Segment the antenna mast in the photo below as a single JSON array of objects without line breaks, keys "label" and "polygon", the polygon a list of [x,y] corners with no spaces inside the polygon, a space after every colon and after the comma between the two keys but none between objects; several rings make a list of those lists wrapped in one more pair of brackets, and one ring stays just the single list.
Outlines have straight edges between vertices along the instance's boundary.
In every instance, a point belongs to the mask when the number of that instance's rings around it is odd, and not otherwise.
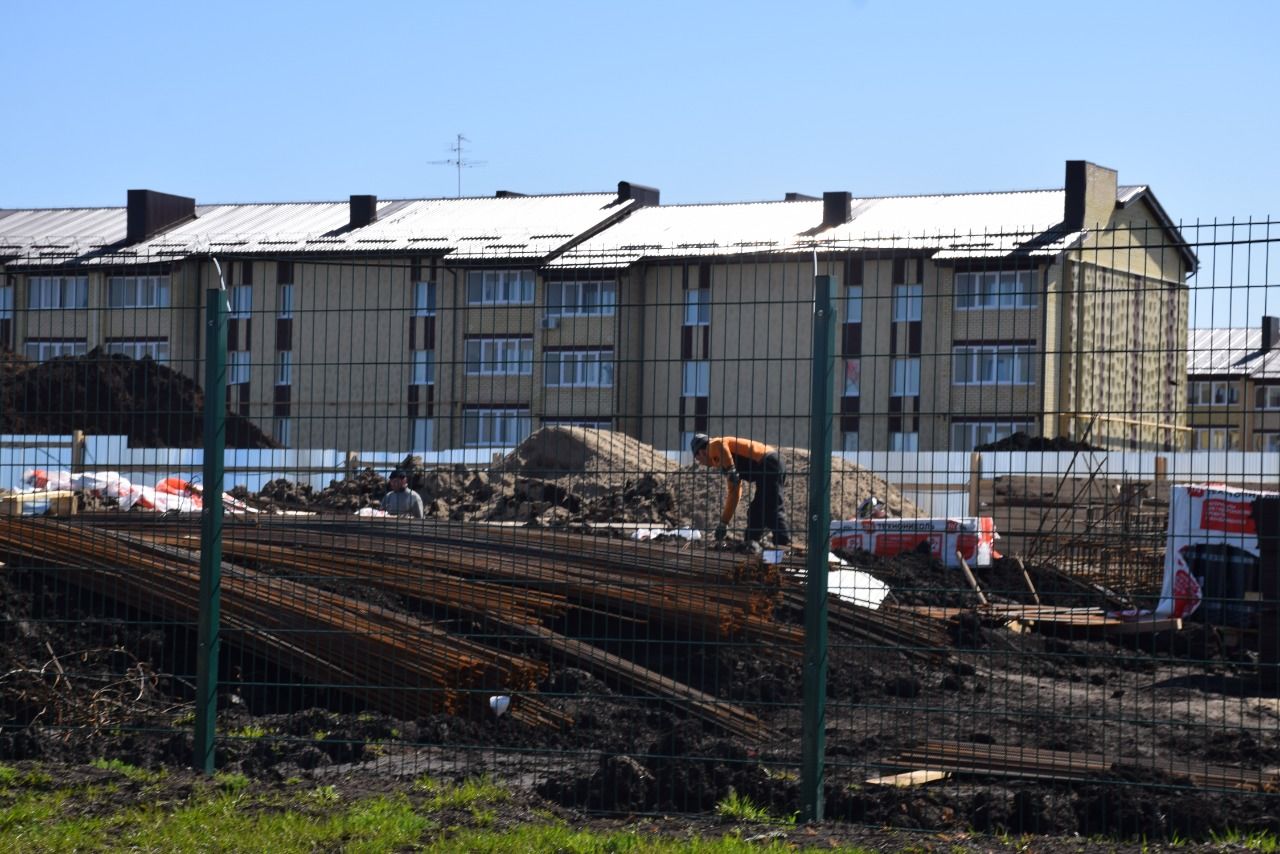
[{"label": "antenna mast", "polygon": [[457,173],[457,196],[461,198],[462,176],[462,169],[485,165],[487,161],[470,160],[464,157],[464,142],[471,141],[459,132],[454,145],[449,148],[456,155],[452,158],[442,160],[428,161],[432,165],[450,165],[456,167]]}]

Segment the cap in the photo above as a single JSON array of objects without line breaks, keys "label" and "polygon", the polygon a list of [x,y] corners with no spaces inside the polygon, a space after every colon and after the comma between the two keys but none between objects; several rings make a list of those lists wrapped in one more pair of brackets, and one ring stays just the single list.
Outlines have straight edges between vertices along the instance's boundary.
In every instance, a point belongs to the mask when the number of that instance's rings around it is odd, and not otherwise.
[{"label": "cap", "polygon": [[396,469],[389,474],[389,479],[402,478],[406,478],[407,476],[406,472],[400,469]]},{"label": "cap", "polygon": [[709,444],[709,436],[703,433],[695,433],[690,441],[690,450],[695,455]]}]

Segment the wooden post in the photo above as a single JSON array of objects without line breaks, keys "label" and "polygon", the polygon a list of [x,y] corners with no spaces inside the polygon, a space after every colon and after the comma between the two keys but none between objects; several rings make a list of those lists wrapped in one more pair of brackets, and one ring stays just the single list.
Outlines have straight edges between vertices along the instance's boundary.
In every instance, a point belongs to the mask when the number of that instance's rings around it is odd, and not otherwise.
[{"label": "wooden post", "polygon": [[71,463],[71,470],[73,473],[81,471],[84,465],[85,439],[85,435],[83,430],[72,430]]},{"label": "wooden post", "polygon": [[988,601],[985,595],[980,588],[977,581],[965,559],[958,550],[956,556],[960,563],[961,568],[965,578],[978,597],[980,604],[987,605]]},{"label": "wooden post", "polygon": [[359,460],[356,452],[347,451],[345,457],[345,463],[346,477],[349,479],[353,478],[357,472]]},{"label": "wooden post", "polygon": [[1026,569],[1021,557],[1017,557],[1016,561],[1021,571],[1025,583],[1033,597],[1036,604],[1040,605],[1041,601],[1037,591]]},{"label": "wooden post", "polygon": [[980,515],[980,486],[982,474],[982,465],[981,452],[972,452],[970,463],[969,494],[969,516],[976,517]]},{"label": "wooden post", "polygon": [[1154,480],[1157,485],[1168,481],[1168,458],[1163,456],[1157,456],[1155,459],[1155,471]]}]

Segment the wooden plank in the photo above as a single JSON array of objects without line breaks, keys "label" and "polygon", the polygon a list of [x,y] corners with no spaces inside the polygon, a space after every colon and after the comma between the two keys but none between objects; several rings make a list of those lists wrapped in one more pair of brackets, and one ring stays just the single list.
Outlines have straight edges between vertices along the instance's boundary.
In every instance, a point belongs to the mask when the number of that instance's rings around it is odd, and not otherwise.
[{"label": "wooden plank", "polygon": [[864,782],[868,785],[903,787],[908,787],[926,784],[932,782],[948,779],[952,772],[943,770],[918,769],[918,770],[889,775],[870,778]]}]

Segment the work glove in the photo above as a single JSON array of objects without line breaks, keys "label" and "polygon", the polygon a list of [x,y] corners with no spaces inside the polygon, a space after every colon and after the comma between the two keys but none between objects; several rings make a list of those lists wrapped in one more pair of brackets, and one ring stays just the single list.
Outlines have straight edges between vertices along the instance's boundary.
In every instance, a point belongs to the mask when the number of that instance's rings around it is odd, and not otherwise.
[{"label": "work glove", "polygon": [[730,469],[727,476],[728,482],[730,485],[735,487],[739,485],[741,479],[737,469]]},{"label": "work glove", "polygon": [[725,539],[727,531],[727,527],[725,523],[721,522],[716,527],[713,534],[715,541],[722,541]]}]

